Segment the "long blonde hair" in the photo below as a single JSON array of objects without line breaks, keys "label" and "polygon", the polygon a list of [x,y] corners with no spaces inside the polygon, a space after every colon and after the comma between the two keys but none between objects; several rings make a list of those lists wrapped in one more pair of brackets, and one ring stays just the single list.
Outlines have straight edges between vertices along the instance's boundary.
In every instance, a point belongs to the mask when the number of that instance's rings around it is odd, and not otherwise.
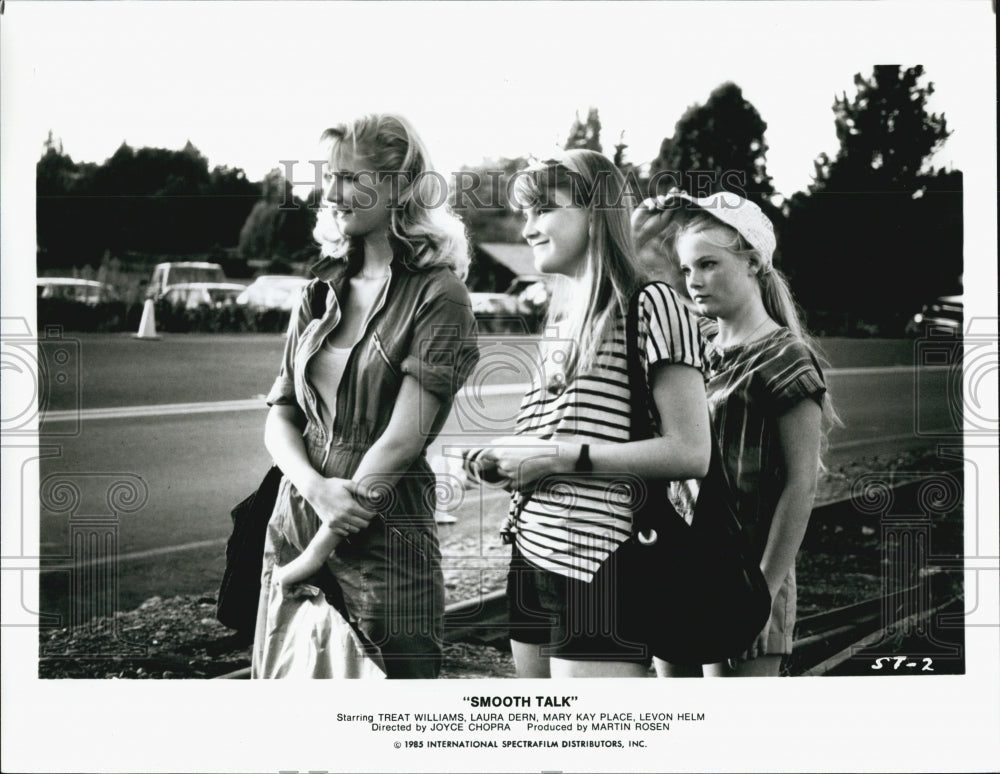
[{"label": "long blonde hair", "polygon": [[564,323],[567,338],[576,343],[564,367],[566,381],[590,369],[595,363],[601,342],[613,328],[617,318],[626,314],[629,298],[639,282],[639,271],[630,228],[631,204],[625,178],[608,158],[597,152],[584,149],[574,149],[561,154],[558,158],[534,164],[517,174],[512,182],[511,198],[517,207],[523,210],[550,201],[556,189],[569,195],[576,206],[586,208],[590,214],[590,225],[585,267],[578,283],[556,283],[550,303],[547,324]]},{"label": "long blonde hair", "polygon": [[[336,160],[344,151],[364,159],[376,175],[395,175],[399,181],[397,198],[390,204],[390,232],[395,241],[405,249],[408,266],[421,269],[444,265],[450,268],[463,280],[467,275],[469,264],[468,244],[464,226],[448,205],[444,178],[434,171],[424,144],[406,118],[391,114],[371,114],[325,129],[320,142],[329,143],[330,158]],[[341,258],[346,257],[351,240],[341,233],[328,207],[322,207],[318,213],[313,236],[321,245],[323,254]]]}]

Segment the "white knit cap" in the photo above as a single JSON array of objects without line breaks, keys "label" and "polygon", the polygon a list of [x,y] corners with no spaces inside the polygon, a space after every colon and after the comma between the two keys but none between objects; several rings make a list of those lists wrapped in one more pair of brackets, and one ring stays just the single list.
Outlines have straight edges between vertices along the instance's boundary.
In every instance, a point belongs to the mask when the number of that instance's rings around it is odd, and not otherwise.
[{"label": "white knit cap", "polygon": [[698,206],[726,225],[736,230],[759,254],[764,268],[771,268],[776,244],[773,224],[757,204],[730,192],[722,191],[703,198],[694,197],[682,191],[674,190],[662,197],[664,206],[672,198],[684,199]]}]

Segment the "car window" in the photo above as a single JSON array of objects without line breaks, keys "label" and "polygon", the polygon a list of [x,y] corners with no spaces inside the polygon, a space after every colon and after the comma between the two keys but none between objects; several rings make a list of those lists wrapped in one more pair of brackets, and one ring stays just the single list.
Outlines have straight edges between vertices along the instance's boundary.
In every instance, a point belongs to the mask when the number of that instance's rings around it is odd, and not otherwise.
[{"label": "car window", "polygon": [[226,278],[223,271],[218,267],[171,267],[169,278],[169,284],[177,284],[189,282],[223,282]]},{"label": "car window", "polygon": [[212,303],[220,303],[234,300],[240,291],[231,289],[224,288],[220,289],[216,288],[212,288],[205,290]]}]

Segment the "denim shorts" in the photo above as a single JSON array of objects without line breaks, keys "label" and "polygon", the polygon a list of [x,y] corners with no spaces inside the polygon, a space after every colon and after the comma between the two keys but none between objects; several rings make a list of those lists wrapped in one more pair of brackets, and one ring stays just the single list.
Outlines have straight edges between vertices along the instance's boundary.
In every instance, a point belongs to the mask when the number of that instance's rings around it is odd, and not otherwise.
[{"label": "denim shorts", "polygon": [[650,664],[651,650],[645,641],[641,600],[621,598],[615,578],[618,570],[615,553],[605,561],[589,583],[573,579],[536,567],[521,556],[515,544],[507,580],[507,594],[511,639],[523,643],[540,645],[540,656],[585,661],[603,661]]}]

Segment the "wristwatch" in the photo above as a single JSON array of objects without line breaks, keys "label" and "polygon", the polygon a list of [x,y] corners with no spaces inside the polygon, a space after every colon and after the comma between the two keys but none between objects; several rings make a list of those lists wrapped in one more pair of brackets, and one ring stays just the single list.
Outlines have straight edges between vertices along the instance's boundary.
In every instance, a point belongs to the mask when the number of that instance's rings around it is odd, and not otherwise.
[{"label": "wristwatch", "polygon": [[589,448],[589,444],[581,444],[579,456],[574,465],[574,472],[579,473],[588,473],[593,471],[593,464],[590,457]]}]

